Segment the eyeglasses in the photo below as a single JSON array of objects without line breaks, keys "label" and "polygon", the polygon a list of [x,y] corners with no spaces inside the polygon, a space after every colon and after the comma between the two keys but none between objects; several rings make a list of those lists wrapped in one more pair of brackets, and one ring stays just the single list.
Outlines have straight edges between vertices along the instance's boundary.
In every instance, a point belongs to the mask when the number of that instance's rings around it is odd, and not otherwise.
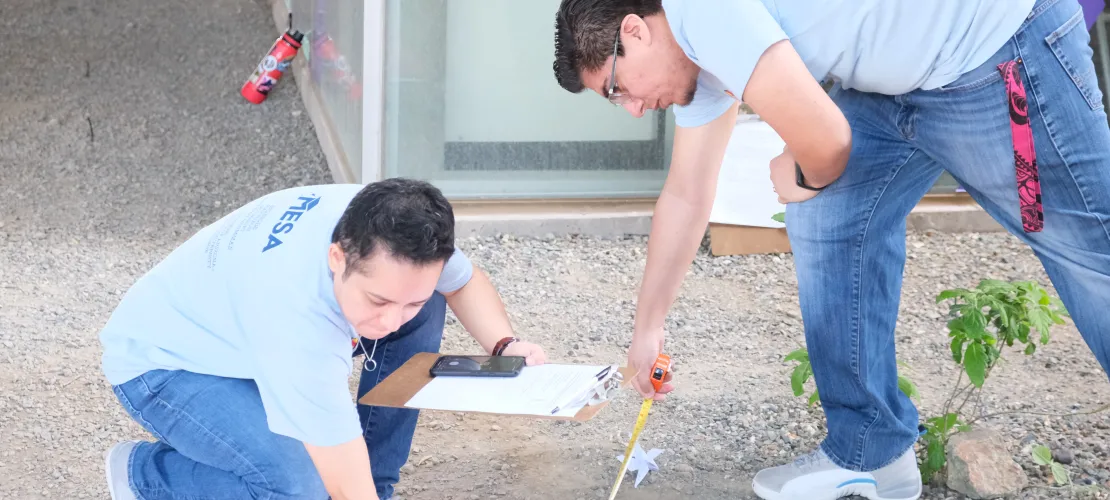
[{"label": "eyeglasses", "polygon": [[608,100],[613,104],[617,106],[621,106],[629,100],[630,96],[621,92],[616,91],[615,71],[618,53],[620,38],[620,29],[619,26],[614,43],[613,56],[613,62],[609,81],[608,96]]}]

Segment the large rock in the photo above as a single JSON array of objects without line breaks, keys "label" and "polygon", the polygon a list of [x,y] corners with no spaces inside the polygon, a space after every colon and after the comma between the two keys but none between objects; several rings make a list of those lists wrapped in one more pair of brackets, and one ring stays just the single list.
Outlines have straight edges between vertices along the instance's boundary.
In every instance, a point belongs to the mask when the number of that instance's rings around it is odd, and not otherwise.
[{"label": "large rock", "polygon": [[972,499],[986,499],[1007,497],[1016,494],[1028,484],[1028,477],[1022,469],[1013,459],[1003,437],[991,431],[981,429],[955,434],[949,441],[947,449],[947,487],[961,493]]}]

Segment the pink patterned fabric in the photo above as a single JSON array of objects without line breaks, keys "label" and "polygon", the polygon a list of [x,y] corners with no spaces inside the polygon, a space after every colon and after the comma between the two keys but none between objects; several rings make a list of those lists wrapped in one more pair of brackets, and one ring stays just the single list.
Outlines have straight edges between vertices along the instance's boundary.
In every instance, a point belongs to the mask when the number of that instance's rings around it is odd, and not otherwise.
[{"label": "pink patterned fabric", "polygon": [[1032,132],[1029,120],[1025,90],[1019,74],[1017,61],[1008,61],[997,66],[1005,79],[1008,100],[1009,112],[1013,141],[1014,156],[1022,224],[1025,232],[1038,232],[1043,229],[1044,219],[1040,183]]}]

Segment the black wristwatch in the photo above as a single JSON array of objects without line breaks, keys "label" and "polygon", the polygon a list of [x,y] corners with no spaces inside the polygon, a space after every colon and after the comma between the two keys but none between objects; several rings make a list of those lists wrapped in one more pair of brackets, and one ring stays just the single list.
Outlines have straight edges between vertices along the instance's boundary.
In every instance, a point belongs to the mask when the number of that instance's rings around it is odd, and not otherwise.
[{"label": "black wristwatch", "polygon": [[805,179],[799,164],[795,161],[796,184],[797,186],[808,190],[820,192],[824,189],[824,187],[818,188],[810,186],[806,184]]}]

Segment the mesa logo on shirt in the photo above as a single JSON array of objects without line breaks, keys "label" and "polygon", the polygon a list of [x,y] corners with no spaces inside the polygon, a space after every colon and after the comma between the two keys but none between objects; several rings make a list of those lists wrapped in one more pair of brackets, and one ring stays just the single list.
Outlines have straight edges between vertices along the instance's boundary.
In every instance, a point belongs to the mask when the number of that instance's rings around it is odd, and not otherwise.
[{"label": "mesa logo on shirt", "polygon": [[266,245],[262,250],[263,253],[284,243],[277,235],[286,234],[293,230],[295,224],[300,218],[305,213],[313,208],[319,203],[321,198],[311,193],[308,197],[302,196],[296,200],[301,203],[290,206],[287,211],[283,213],[279,220],[274,226],[268,236],[268,241]]}]

